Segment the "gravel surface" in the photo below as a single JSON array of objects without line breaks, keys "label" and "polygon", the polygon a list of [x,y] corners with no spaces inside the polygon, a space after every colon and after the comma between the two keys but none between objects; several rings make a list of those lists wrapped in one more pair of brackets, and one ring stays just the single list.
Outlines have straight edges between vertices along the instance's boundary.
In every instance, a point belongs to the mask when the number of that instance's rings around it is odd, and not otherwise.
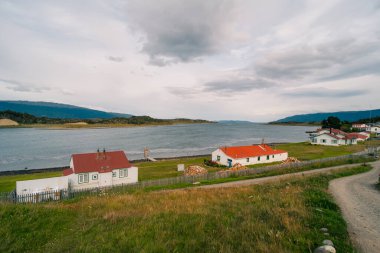
[{"label": "gravel surface", "polygon": [[329,189],[333,195],[341,209],[343,214],[343,216],[347,223],[350,236],[357,248],[364,253],[380,253],[380,191],[374,187],[378,180],[380,169],[380,161],[376,162],[372,163],[373,169],[366,173],[334,180],[330,181]]}]

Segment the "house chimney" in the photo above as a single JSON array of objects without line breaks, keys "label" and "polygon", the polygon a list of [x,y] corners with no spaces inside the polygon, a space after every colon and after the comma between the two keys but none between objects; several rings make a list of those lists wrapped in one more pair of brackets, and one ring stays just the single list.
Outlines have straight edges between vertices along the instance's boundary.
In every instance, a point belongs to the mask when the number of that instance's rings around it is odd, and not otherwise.
[{"label": "house chimney", "polygon": [[104,147],[103,150],[103,155],[102,157],[105,161],[106,157],[106,151]]},{"label": "house chimney", "polygon": [[96,160],[97,159],[101,158],[100,157],[100,151],[98,147],[97,152]]},{"label": "house chimney", "polygon": [[332,128],[330,126],[330,134],[332,134]]}]

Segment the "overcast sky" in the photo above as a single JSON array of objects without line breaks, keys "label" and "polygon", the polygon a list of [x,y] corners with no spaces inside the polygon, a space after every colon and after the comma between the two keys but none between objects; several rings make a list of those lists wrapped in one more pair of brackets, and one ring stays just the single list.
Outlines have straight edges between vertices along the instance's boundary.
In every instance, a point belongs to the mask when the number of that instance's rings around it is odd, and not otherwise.
[{"label": "overcast sky", "polygon": [[261,122],[273,120],[293,114],[329,111],[373,109],[380,108],[380,0],[275,0],[256,1],[252,0],[220,1],[206,0],[149,0],[113,1],[109,0],[37,1],[0,0],[0,99],[60,102],[97,109],[163,118],[185,117],[215,120],[228,119],[247,120]]}]

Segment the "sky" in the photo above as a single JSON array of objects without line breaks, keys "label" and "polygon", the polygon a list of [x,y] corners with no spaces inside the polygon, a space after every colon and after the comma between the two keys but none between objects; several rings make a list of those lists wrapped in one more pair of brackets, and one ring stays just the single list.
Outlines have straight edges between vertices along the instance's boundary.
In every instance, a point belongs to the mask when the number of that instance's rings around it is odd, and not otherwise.
[{"label": "sky", "polygon": [[164,118],[182,117],[215,120],[247,120],[257,122],[266,122],[296,114],[319,112],[380,109],[380,0],[275,0],[258,1],[252,0],[84,0],[50,1],[2,0],[0,4],[0,100],[23,100],[57,102],[109,111]]}]

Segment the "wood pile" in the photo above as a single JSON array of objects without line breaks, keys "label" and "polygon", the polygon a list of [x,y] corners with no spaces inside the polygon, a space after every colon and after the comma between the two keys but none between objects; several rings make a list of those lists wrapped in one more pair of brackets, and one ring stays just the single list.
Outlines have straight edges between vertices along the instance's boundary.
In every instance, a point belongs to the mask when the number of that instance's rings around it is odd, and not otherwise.
[{"label": "wood pile", "polygon": [[244,166],[239,163],[235,163],[237,164],[234,164],[234,166],[226,170],[219,171],[218,173],[223,174],[221,173],[228,172],[237,171],[244,170],[248,169],[248,168]]},{"label": "wood pile", "polygon": [[186,176],[192,176],[206,174],[209,172],[204,168],[200,166],[194,165],[190,165],[192,166],[189,166],[185,169],[184,174]]},{"label": "wood pile", "polygon": [[288,157],[287,159],[282,162],[282,164],[296,163],[300,162],[297,158],[293,157]]},{"label": "wood pile", "polygon": [[239,163],[237,163],[233,165],[234,166],[230,168],[229,171],[234,171],[245,170],[248,168],[244,166]]}]

